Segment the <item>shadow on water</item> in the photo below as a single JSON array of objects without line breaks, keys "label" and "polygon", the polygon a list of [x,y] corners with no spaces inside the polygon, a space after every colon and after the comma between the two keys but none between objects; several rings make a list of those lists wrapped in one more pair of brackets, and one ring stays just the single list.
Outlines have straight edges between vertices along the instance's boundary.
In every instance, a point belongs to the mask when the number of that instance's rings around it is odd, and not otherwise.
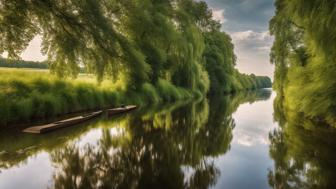
[{"label": "shadow on water", "polygon": [[[81,126],[69,128],[45,135],[29,135],[20,133],[16,131],[2,132],[0,138],[0,170],[7,170],[24,165],[28,159],[42,152],[47,152],[53,167],[53,188],[207,188],[215,184],[220,173],[214,162],[215,158],[226,153],[230,148],[235,121],[232,116],[240,104],[270,99],[271,90],[259,90],[257,91],[219,97],[214,97],[194,102],[185,102],[167,105],[159,105],[151,107],[143,108],[131,114],[110,119],[103,118]],[[96,139],[91,137],[87,143],[85,137],[95,132]]]},{"label": "shadow on water", "polygon": [[274,160],[275,168],[269,171],[268,176],[269,184],[274,188],[284,188],[288,189],[305,188],[317,188],[319,189],[336,188],[336,152],[336,130],[316,121],[308,120],[301,115],[293,112],[283,110],[281,97],[277,97],[274,102],[274,118],[279,123],[279,127],[269,134],[270,143],[270,157]]}]

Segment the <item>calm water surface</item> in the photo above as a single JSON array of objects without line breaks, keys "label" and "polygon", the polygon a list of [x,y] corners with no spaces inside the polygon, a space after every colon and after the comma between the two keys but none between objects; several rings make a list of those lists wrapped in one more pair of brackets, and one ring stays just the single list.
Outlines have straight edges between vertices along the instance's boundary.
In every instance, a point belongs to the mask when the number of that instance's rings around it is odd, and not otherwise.
[{"label": "calm water surface", "polygon": [[266,89],[258,91],[217,98],[153,107],[144,108],[125,116],[108,118],[104,117],[83,125],[62,130],[45,135],[30,135],[15,131],[1,131],[0,146],[0,189],[77,188],[231,188],[235,189],[246,188],[327,188],[334,184],[335,169],[335,151],[334,132],[290,129],[286,128],[287,120],[281,119],[281,115],[273,105],[275,95],[271,90]]}]

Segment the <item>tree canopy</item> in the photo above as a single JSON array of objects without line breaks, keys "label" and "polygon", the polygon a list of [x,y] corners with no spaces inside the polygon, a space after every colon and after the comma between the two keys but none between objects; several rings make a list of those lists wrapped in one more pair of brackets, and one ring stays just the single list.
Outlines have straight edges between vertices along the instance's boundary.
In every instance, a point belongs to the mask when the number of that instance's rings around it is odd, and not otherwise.
[{"label": "tree canopy", "polygon": [[195,92],[205,94],[211,89],[211,91],[231,92],[237,90],[261,87],[270,87],[271,83],[270,78],[246,76],[241,75],[234,69],[235,57],[231,40],[229,36],[220,30],[220,24],[212,19],[212,13],[205,2],[201,2],[190,0],[126,0],[122,1],[116,0],[99,1],[91,0],[49,0],[45,1],[31,0],[3,0],[0,4],[0,53],[8,52],[8,57],[16,60],[35,35],[42,35],[42,50],[47,56],[52,72],[60,76],[69,76],[76,77],[81,67],[85,67],[88,72],[95,73],[100,82],[106,75],[115,80],[123,80],[129,89],[136,89],[147,83],[156,84],[161,80],[165,80],[178,87],[182,87]]}]

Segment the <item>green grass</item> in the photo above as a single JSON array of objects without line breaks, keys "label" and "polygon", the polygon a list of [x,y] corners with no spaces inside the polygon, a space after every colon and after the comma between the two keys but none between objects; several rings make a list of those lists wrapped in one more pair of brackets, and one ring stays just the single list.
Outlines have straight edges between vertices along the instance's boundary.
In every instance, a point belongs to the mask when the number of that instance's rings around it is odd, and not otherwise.
[{"label": "green grass", "polygon": [[164,101],[174,101],[189,98],[197,96],[186,90],[176,87],[167,81],[161,80],[155,86],[148,83],[144,84],[140,91],[126,91],[122,82],[114,82],[107,80],[97,84],[94,76],[82,74],[76,79],[61,79],[52,75],[46,70],[22,69],[14,69],[0,68],[0,125],[2,126],[14,123],[24,123],[42,119],[48,119],[69,113],[90,110],[106,108],[116,106],[123,104],[131,103],[139,105],[156,103]]}]

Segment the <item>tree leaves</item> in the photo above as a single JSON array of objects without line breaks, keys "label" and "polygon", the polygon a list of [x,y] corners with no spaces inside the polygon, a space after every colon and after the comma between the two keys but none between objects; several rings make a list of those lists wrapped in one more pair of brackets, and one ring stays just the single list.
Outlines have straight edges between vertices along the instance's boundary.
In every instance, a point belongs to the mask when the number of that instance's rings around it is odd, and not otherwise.
[{"label": "tree leaves", "polygon": [[[219,69],[210,74],[225,74],[232,77],[235,58],[233,51],[233,46],[227,34],[220,32],[220,24],[212,19],[212,13],[205,2],[201,2],[190,0],[172,0],[164,1],[142,0],[128,0],[124,1],[112,0],[101,1],[91,0],[48,0],[44,1],[34,0],[3,0],[0,4],[0,53],[7,51],[10,58],[18,59],[20,54],[36,34],[43,34],[42,40],[43,52],[48,55],[51,71],[61,77],[76,77],[83,67],[87,72],[96,74],[98,81],[102,81],[104,77],[108,75],[116,82],[122,78],[129,89],[140,89],[145,82],[155,84],[161,79],[165,80],[178,87],[183,87],[193,92],[206,94],[210,86],[208,71],[212,69]],[[216,58],[210,66],[206,64],[207,55],[207,48],[218,49]],[[221,81],[220,85],[214,85],[213,89],[219,91],[223,88],[228,88],[229,84]],[[219,39],[216,42],[208,42],[213,34],[218,35]],[[220,75],[219,80],[227,80]],[[206,47],[210,43],[212,47]],[[250,84],[248,88],[254,88]]]},{"label": "tree leaves", "polygon": [[301,0],[288,0],[282,1],[278,0],[276,4],[277,9],[275,17],[271,20],[270,25],[271,34],[275,36],[275,41],[272,48],[271,57],[272,62],[276,64],[275,77],[275,87],[279,95],[285,96],[284,105],[290,111],[294,111],[298,113],[304,113],[305,116],[312,119],[319,119],[327,122],[331,125],[335,125],[336,108],[335,104],[336,84],[334,77],[336,73],[336,31],[332,23],[336,23],[336,5],[334,1],[326,0],[308,2]]}]

